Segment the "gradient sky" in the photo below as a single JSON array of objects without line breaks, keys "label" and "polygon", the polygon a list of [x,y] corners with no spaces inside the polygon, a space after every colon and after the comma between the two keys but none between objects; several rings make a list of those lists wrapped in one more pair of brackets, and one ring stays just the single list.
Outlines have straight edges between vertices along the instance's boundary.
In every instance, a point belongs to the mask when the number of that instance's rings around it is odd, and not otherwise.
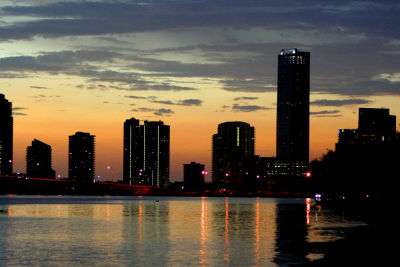
[{"label": "gradient sky", "polygon": [[280,49],[296,47],[311,52],[310,160],[319,157],[328,149],[334,149],[338,128],[357,128],[358,107],[390,108],[392,114],[400,117],[400,15],[400,3],[396,1],[317,1],[237,1],[233,0],[191,1],[152,0],[132,1],[109,1],[3,0],[0,4],[0,90],[13,105],[14,119],[14,171],[25,172],[25,149],[35,137],[53,147],[53,168],[63,177],[67,176],[68,136],[80,130],[96,135],[96,174],[104,178],[112,176],[105,166],[113,166],[115,178],[122,178],[122,161],[123,121],[132,117],[143,120],[161,120],[171,126],[171,181],[182,180],[183,164],[193,161],[203,163],[211,172],[211,139],[219,123],[230,121],[246,121],[256,128],[256,153],[261,156],[275,156],[277,57]]}]

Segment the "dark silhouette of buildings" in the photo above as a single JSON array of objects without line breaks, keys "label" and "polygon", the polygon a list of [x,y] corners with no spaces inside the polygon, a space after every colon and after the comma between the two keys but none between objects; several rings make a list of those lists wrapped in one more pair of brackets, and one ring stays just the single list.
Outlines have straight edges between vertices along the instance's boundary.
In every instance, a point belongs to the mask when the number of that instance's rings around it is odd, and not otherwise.
[{"label": "dark silhouette of buildings", "polygon": [[352,193],[372,192],[381,193],[393,190],[398,174],[398,164],[400,161],[400,136],[396,132],[396,117],[389,114],[389,109],[359,108],[359,129],[343,129],[339,130],[338,141],[335,146],[335,151],[331,151],[325,154],[320,160],[312,162],[311,167],[316,186],[322,188],[327,191],[340,192],[344,191]]},{"label": "dark silhouette of buildings", "polygon": [[12,107],[12,103],[7,100],[3,94],[0,94],[0,175],[11,175],[13,171],[13,126]]},{"label": "dark silhouette of buildings", "polygon": [[358,124],[359,138],[364,142],[377,142],[394,141],[396,134],[396,116],[390,115],[389,113],[389,109],[373,108],[359,108],[359,119]]},{"label": "dark silhouette of buildings", "polygon": [[140,125],[140,121],[132,118],[125,121],[124,126],[124,150],[123,177],[124,183],[135,185],[147,185],[157,187],[166,187],[169,182],[170,145],[170,126],[165,124],[161,121],[144,121],[144,125]]},{"label": "dark silhouette of buildings", "polygon": [[292,49],[282,49],[278,57],[278,73],[277,96],[277,116],[276,155],[278,160],[291,161],[303,161],[307,166],[309,161],[309,105],[310,83],[310,53],[300,51],[296,48]]},{"label": "dark silhouette of buildings", "polygon": [[32,145],[27,147],[26,162],[26,175],[29,177],[47,178],[54,179],[55,177],[55,172],[52,168],[52,151],[50,146],[36,139],[32,140]]},{"label": "dark silhouette of buildings", "polygon": [[207,174],[205,170],[205,165],[199,163],[193,162],[189,163],[191,164],[184,164],[184,189],[187,191],[200,191],[204,188],[205,176]]},{"label": "dark silhouette of buildings", "polygon": [[251,127],[248,123],[236,121],[234,122],[226,122],[218,125],[218,133],[213,135],[212,166],[212,181],[219,186],[225,188],[234,189],[243,188],[246,181],[246,177],[250,174],[249,171],[250,167],[254,162],[254,148],[255,144],[254,131],[254,127]]},{"label": "dark silhouette of buildings", "polygon": [[94,181],[95,163],[95,136],[88,133],[80,132],[76,132],[75,134],[69,137],[69,170],[68,168],[69,179],[77,180]]}]

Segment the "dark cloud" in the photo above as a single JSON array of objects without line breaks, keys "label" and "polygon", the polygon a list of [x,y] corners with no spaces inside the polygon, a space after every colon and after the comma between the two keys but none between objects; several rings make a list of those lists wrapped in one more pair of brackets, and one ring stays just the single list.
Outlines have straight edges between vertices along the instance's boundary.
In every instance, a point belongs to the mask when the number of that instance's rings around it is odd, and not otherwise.
[{"label": "dark cloud", "polygon": [[49,88],[41,86],[30,86],[30,88],[37,89],[43,90],[41,89],[45,90],[49,89]]},{"label": "dark cloud", "polygon": [[127,98],[136,99],[146,99],[146,97],[136,96],[128,95],[124,96]]},{"label": "dark cloud", "polygon": [[319,1],[309,1],[306,6],[302,1],[296,2],[284,0],[278,2],[264,1],[170,1],[164,0],[162,1],[146,1],[139,3],[134,3],[122,1],[104,2],[94,2],[80,1],[35,5],[17,5],[2,7],[1,12],[3,16],[30,17],[29,21],[10,23],[0,27],[0,39],[6,40],[13,39],[29,39],[35,36],[53,37],[87,35],[97,35],[172,30],[199,27],[231,27],[239,29],[247,29],[251,27],[269,27],[275,29],[284,29],[289,27],[300,30],[308,30],[316,28],[328,31],[345,31],[350,25],[352,31],[357,32],[369,31],[371,35],[379,35],[383,34],[392,38],[398,37],[398,32],[395,26],[391,27],[386,26],[398,21],[399,5],[394,1],[370,1],[366,2],[352,1],[336,1],[322,6]]},{"label": "dark cloud", "polygon": [[267,110],[270,108],[262,107],[264,106],[252,105],[245,105],[233,104],[232,109],[233,111],[242,112],[252,112],[262,110]]},{"label": "dark cloud", "polygon": [[23,110],[28,109],[24,107],[14,107],[13,106],[12,111]]},{"label": "dark cloud", "polygon": [[222,80],[219,82],[223,84],[223,89],[227,91],[240,92],[267,92],[276,91],[276,85],[273,84],[270,80],[261,78],[255,78],[251,79],[248,79]]},{"label": "dark cloud", "polygon": [[339,110],[321,110],[323,111],[310,112],[311,117],[312,116],[319,117],[337,117],[341,116]]},{"label": "dark cloud", "polygon": [[0,58],[0,65],[1,71],[45,71],[50,72],[67,71],[72,69],[76,69],[77,66],[85,66],[85,63],[90,62],[110,62],[119,55],[118,53],[98,50],[97,51],[83,50],[76,51],[48,52],[38,56],[22,56],[6,57]]},{"label": "dark cloud", "polygon": [[259,98],[257,97],[237,97],[233,99],[235,100],[233,101],[248,100],[256,100]]},{"label": "dark cloud", "polygon": [[[23,74],[25,73],[11,72],[0,72],[0,79],[8,79],[21,78],[25,78],[29,76],[30,75]],[[2,71],[1,69],[0,71]]]},{"label": "dark cloud", "polygon": [[178,103],[178,105],[187,106],[200,106],[202,104],[202,100],[196,99],[186,99],[184,100],[180,100]]},{"label": "dark cloud", "polygon": [[170,109],[166,109],[162,108],[158,109],[148,108],[142,107],[144,108],[137,108],[131,109],[131,111],[136,112],[152,112],[154,115],[159,116],[167,116],[167,117],[172,115],[173,113],[174,115],[174,111]]},{"label": "dark cloud", "polygon": [[12,110],[12,115],[17,116],[27,116],[27,114],[22,112],[20,112],[18,111],[29,109],[25,107],[13,107]]},{"label": "dark cloud", "polygon": [[16,112],[12,112],[12,115],[17,116],[27,116],[27,114],[26,113]]},{"label": "dark cloud", "polygon": [[[400,68],[400,34],[398,30],[400,5],[394,1],[336,1],[321,5],[320,1],[308,1],[306,6],[302,1],[194,1],[172,1],[164,0],[136,3],[125,1],[114,1],[98,2],[80,1],[36,4],[35,0],[28,3],[3,6],[0,10],[1,16],[15,18],[0,25],[0,40],[29,39],[36,37],[53,38],[71,36],[82,36],[96,41],[96,49],[85,48],[74,51],[44,52],[37,56],[17,56],[0,58],[0,78],[21,78],[28,72],[47,72],[53,74],[61,73],[87,78],[86,89],[140,91],[184,91],[195,90],[197,88],[177,82],[183,77],[215,79],[225,91],[259,93],[276,91],[277,56],[279,48],[297,46],[311,51],[311,92],[351,96],[384,95],[400,95],[400,83],[393,80],[375,78],[382,74],[396,74]],[[169,44],[162,48],[162,41],[156,45],[140,49],[120,36],[126,33],[183,34],[177,45]],[[179,57],[162,57],[166,55],[180,55],[184,53],[195,55],[196,60],[180,62]],[[162,78],[168,78],[168,82],[163,82]]]},{"label": "dark cloud", "polygon": [[150,100],[150,102],[155,103],[169,105],[186,106],[200,106],[202,103],[202,101],[198,99],[187,99],[183,100],[180,100],[176,102],[175,102],[168,100]]},{"label": "dark cloud", "polygon": [[352,105],[359,105],[366,104],[370,103],[370,101],[365,99],[352,99],[336,100],[322,99],[318,99],[320,100],[315,100],[310,103],[311,105],[320,106],[334,106],[339,107],[337,106]]}]

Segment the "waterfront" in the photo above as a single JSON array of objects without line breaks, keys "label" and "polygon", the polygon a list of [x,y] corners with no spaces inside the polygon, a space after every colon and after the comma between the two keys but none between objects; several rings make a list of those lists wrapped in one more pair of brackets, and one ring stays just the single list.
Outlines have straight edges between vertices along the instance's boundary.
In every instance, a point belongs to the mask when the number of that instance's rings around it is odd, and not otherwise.
[{"label": "waterfront", "polygon": [[12,196],[0,196],[0,265],[117,266],[228,266],[237,265],[260,266],[287,266],[293,264],[308,264],[323,259],[325,251],[317,244],[332,244],[339,240],[346,240],[353,230],[367,228],[368,224],[358,211],[351,211],[335,208],[325,208],[313,206],[311,199],[174,197],[117,197],[55,196]]}]

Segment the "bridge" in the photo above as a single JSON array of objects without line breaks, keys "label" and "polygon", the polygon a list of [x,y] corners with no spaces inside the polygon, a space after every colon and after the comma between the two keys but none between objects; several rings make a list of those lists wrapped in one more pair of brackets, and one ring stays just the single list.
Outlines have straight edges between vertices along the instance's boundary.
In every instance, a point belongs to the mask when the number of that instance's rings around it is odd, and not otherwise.
[{"label": "bridge", "polygon": [[34,194],[53,195],[130,195],[150,195],[162,189],[149,186],[137,185],[131,185],[119,183],[107,182],[95,182],[74,180],[62,179],[54,179],[36,178],[13,175],[9,176],[4,175],[0,177],[0,194],[25,194],[30,195]]}]

